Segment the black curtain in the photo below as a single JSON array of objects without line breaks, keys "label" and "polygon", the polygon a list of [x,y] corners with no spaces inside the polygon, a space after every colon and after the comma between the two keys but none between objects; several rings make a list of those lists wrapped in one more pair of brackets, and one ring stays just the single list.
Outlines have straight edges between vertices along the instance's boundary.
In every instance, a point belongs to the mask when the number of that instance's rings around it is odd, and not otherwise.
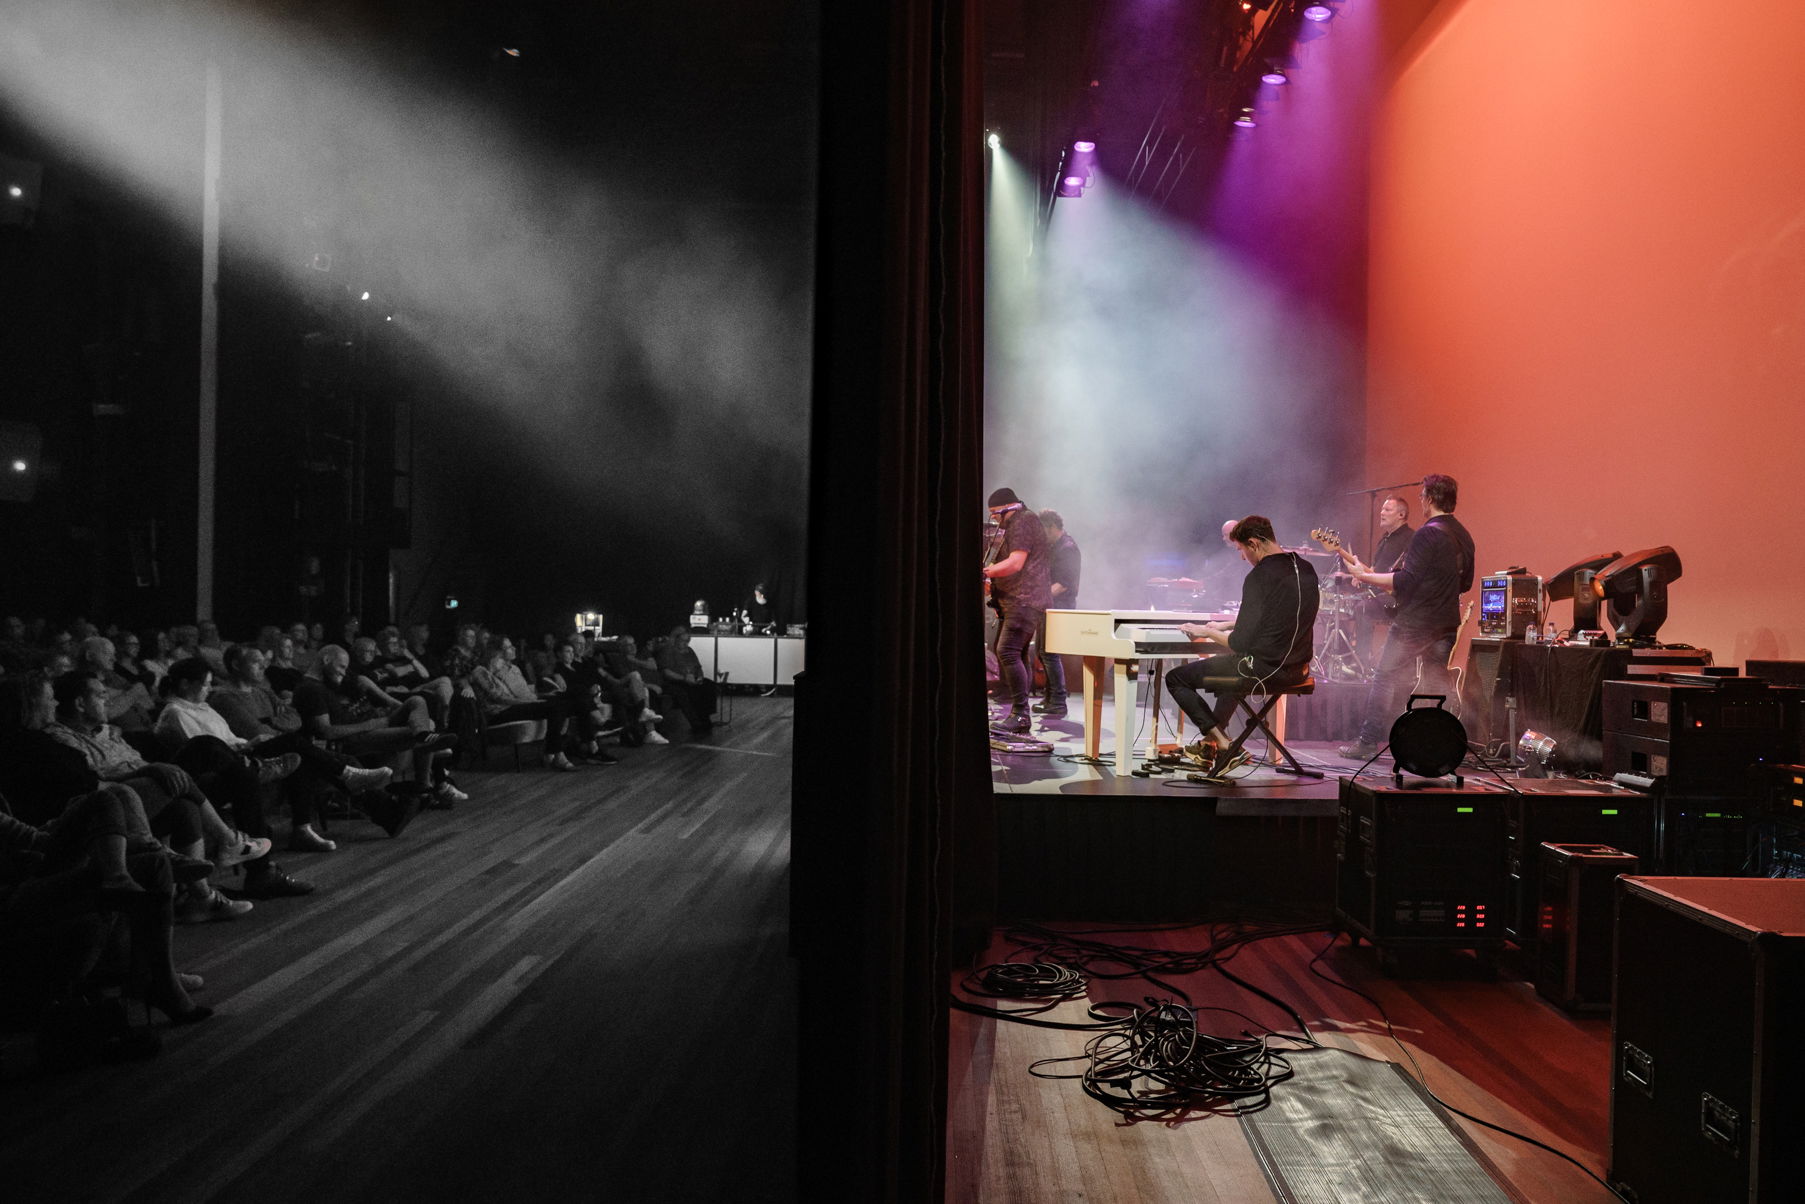
[{"label": "black curtain", "polygon": [[810,512],[808,668],[797,695],[791,936],[800,974],[799,1181],[803,1198],[938,1201],[943,1185],[948,981],[953,966],[984,941],[995,870],[982,686],[981,517],[982,122],[977,0],[892,0],[887,3],[823,6],[820,218]]}]

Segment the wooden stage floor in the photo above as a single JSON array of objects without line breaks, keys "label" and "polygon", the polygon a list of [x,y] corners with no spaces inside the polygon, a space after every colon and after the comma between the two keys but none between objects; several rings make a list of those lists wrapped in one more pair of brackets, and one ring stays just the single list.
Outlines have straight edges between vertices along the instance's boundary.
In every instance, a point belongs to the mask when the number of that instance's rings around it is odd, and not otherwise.
[{"label": "wooden stage floor", "polygon": [[[1311,960],[1326,977],[1358,987],[1380,1001],[1436,1096],[1456,1107],[1556,1147],[1602,1175],[1608,1147],[1610,1028],[1608,1019],[1575,1019],[1544,1002],[1527,983],[1490,978],[1472,958],[1454,958],[1444,979],[1393,980],[1380,975],[1371,946],[1352,947],[1324,932],[1268,938],[1243,948],[1232,960],[1233,973],[1295,1007],[1321,1043],[1413,1067],[1394,1043],[1376,1006],[1310,972]],[[1279,1198],[1269,1188],[1238,1118],[1230,1113],[1195,1113],[1173,1121],[1125,1123],[1114,1111],[1086,1095],[1076,1081],[1033,1077],[1028,1067],[1040,1059],[1069,1058],[1082,1052],[1087,1033],[1038,1028],[951,1011],[947,1201],[951,1204],[1040,1204],[1055,1200],[1082,1200],[1089,1204],[1254,1204]],[[1513,1198],[1535,1204],[1601,1204],[1614,1198],[1608,1190],[1554,1155],[1455,1117],[1506,1182]],[[1296,1032],[1286,1012],[1223,977],[1207,972],[1172,978],[1200,1006],[1226,1008],[1206,1030],[1235,1038],[1261,1027]],[[1121,933],[1114,939],[1176,952],[1206,944],[1201,928],[1168,928],[1158,931]],[[1091,984],[1089,1000],[1170,997],[1170,993],[1140,979]],[[1085,1002],[1068,1002],[1041,1018],[1086,1021]],[[999,937],[979,963],[1007,961],[1014,948]],[[1292,1057],[1293,1063],[1345,1055],[1316,1051]]]},{"label": "wooden stage floor", "polygon": [[792,701],[736,696],[734,721],[698,743],[676,721],[672,746],[617,750],[622,763],[561,774],[495,759],[496,771],[459,775],[472,798],[449,812],[425,812],[396,840],[361,820],[335,826],[336,853],[277,856],[288,872],[318,884],[314,896],[263,902],[240,921],[177,929],[178,965],[207,979],[196,999],[217,1009],[214,1019],[164,1034],[163,1054],[144,1063],[26,1079],[12,1058],[0,1090],[0,1193],[17,1201],[175,1200],[356,1201],[794,1199],[796,992],[787,936]]}]

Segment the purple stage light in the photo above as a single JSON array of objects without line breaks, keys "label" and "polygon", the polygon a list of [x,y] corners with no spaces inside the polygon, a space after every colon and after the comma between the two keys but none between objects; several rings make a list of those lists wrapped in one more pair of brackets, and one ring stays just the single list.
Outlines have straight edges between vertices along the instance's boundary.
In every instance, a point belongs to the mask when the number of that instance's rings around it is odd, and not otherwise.
[{"label": "purple stage light", "polygon": [[1245,128],[1254,128],[1256,124],[1253,109],[1243,109],[1236,118],[1233,124],[1238,127]]},{"label": "purple stage light", "polygon": [[1073,144],[1074,151],[1078,153],[1090,153],[1095,151],[1097,145],[1092,141],[1078,141]]},{"label": "purple stage light", "polygon": [[1282,85],[1288,83],[1288,77],[1284,71],[1277,67],[1270,67],[1261,77],[1263,83],[1271,85]]},{"label": "purple stage light", "polygon": [[1317,22],[1324,22],[1330,20],[1334,14],[1332,10],[1325,4],[1314,4],[1305,8],[1302,15],[1309,20]]},{"label": "purple stage light", "polygon": [[1082,188],[1084,184],[1084,179],[1079,176],[1066,176],[1063,182],[1068,188]]}]

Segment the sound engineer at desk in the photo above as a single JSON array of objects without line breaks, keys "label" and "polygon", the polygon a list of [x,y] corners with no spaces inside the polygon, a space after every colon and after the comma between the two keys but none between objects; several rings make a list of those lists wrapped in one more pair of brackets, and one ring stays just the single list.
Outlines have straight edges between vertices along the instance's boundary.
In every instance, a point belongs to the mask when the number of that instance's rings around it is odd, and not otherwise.
[{"label": "sound engineer at desk", "polygon": [[[1252,570],[1244,579],[1240,611],[1234,623],[1182,623],[1179,628],[1196,641],[1221,645],[1229,649],[1171,669],[1164,680],[1178,706],[1206,736],[1188,750],[1209,760],[1218,776],[1235,766],[1217,763],[1218,753],[1232,742],[1224,730],[1242,696],[1252,692],[1297,685],[1307,679],[1313,652],[1313,627],[1320,600],[1318,574],[1304,558],[1279,546],[1270,519],[1252,514],[1233,525],[1228,537]],[[1199,692],[1204,687],[1218,690],[1212,705],[1206,707]]]}]

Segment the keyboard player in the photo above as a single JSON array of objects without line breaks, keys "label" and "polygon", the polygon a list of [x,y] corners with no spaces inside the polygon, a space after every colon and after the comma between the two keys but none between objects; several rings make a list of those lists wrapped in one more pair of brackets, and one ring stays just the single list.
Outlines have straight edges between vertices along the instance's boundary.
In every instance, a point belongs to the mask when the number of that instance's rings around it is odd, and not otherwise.
[{"label": "keyboard player", "polygon": [[[1269,518],[1251,514],[1231,527],[1228,538],[1251,568],[1243,583],[1241,608],[1234,623],[1184,623],[1179,627],[1196,642],[1226,649],[1170,670],[1164,679],[1174,700],[1206,737],[1193,749],[1210,760],[1218,776],[1234,766],[1217,763],[1217,751],[1232,743],[1224,730],[1242,695],[1299,684],[1307,678],[1313,653],[1313,627],[1320,600],[1318,576],[1305,558],[1280,546]],[[1215,698],[1207,707],[1200,692],[1207,689]]]}]

